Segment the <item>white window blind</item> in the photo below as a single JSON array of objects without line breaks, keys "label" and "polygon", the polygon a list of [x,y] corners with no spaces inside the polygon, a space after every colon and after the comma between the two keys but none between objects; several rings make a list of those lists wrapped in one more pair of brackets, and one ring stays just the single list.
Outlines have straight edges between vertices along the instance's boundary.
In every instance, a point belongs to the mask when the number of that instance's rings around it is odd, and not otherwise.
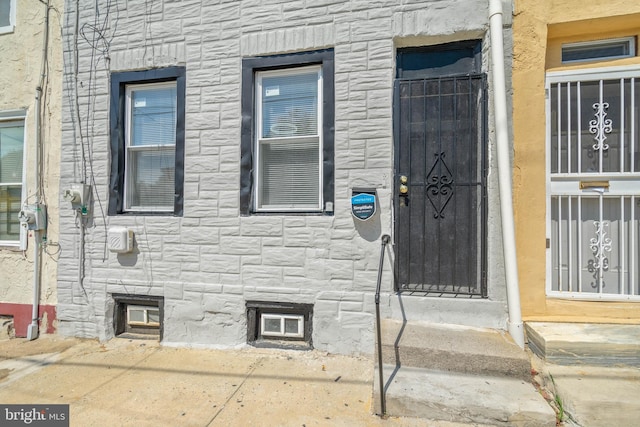
[{"label": "white window blind", "polygon": [[6,121],[0,123],[0,242],[9,242],[14,243],[20,240],[20,228],[18,218],[18,214],[21,208],[23,165],[24,139],[24,121]]},{"label": "white window blind", "polygon": [[175,153],[177,110],[176,83],[134,85],[127,87],[127,172],[125,178],[126,210],[158,210],[162,211],[173,210],[175,189]]},{"label": "white window blind", "polygon": [[322,142],[320,130],[322,126],[321,107],[321,94],[322,80],[320,67],[305,67],[297,69],[263,72],[257,74],[257,122],[258,136],[257,145],[258,169],[256,186],[258,210],[319,210],[321,206],[321,158]]}]

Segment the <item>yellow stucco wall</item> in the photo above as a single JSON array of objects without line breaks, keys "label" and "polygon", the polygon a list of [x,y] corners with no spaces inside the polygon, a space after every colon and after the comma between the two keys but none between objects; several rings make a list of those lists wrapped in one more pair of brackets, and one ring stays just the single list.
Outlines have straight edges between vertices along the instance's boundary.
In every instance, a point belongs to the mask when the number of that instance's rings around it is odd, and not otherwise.
[{"label": "yellow stucco wall", "polygon": [[[0,111],[23,109],[27,111],[25,122],[27,190],[29,203],[34,201],[35,185],[34,168],[35,142],[35,99],[42,63],[45,5],[38,1],[27,1],[17,0],[16,25],[13,33],[0,34]],[[42,134],[43,154],[43,187],[49,216],[48,221],[47,240],[53,244],[47,247],[42,257],[42,280],[41,303],[51,305],[57,302],[56,286],[57,274],[56,253],[59,249],[55,244],[58,239],[58,212],[60,163],[62,63],[62,52],[61,33],[63,5],[63,0],[53,0],[50,18],[47,81],[44,86]],[[32,304],[33,300],[33,237],[29,236],[28,250],[24,253],[15,247],[0,247],[0,303]]]},{"label": "yellow stucco wall", "polygon": [[514,172],[514,205],[523,320],[565,321],[577,322],[640,323],[640,303],[571,301],[546,297],[545,289],[546,255],[546,230],[545,225],[546,203],[545,161],[545,71],[555,71],[567,69],[640,64],[640,57],[564,66],[560,62],[561,43],[588,41],[634,35],[640,39],[640,2],[624,0],[600,1],[568,0],[514,0],[513,36],[514,40],[513,88]]}]

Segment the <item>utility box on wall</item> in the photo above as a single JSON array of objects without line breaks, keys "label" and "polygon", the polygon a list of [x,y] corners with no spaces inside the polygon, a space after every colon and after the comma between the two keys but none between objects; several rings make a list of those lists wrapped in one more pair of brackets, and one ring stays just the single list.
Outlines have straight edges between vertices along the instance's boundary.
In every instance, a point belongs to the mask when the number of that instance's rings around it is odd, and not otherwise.
[{"label": "utility box on wall", "polygon": [[376,189],[364,189],[352,188],[351,207],[351,211],[353,216],[358,220],[365,221],[373,217],[377,210]]},{"label": "utility box on wall", "polygon": [[120,253],[130,253],[133,249],[133,230],[126,227],[110,227],[108,231],[108,247],[111,252]]},{"label": "utility box on wall", "polygon": [[35,204],[31,205],[25,205],[18,215],[18,218],[22,227],[29,230],[42,230],[46,229],[47,221],[46,210],[46,206],[43,204]]}]

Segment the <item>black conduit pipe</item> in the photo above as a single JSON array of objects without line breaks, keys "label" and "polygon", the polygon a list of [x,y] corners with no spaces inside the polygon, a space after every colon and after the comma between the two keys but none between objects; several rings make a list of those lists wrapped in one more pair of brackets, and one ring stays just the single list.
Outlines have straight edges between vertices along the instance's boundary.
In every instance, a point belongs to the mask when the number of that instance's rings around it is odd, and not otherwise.
[{"label": "black conduit pipe", "polygon": [[384,418],[386,411],[386,407],[384,386],[382,352],[381,333],[380,312],[380,292],[385,250],[386,245],[390,242],[390,236],[385,234],[381,238],[381,249],[379,266],[378,271],[377,284],[375,296],[376,315],[377,337],[378,369],[379,373],[380,403],[380,416]]}]

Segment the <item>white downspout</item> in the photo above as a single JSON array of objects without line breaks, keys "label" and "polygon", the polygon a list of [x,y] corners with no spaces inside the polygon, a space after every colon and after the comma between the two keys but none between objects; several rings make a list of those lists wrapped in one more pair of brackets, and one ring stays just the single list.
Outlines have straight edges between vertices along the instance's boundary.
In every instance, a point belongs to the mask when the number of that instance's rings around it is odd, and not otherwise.
[{"label": "white downspout", "polygon": [[[33,275],[34,273],[33,287],[32,321],[27,330],[27,340],[33,340],[39,337],[39,312],[40,290],[40,257],[41,253],[40,238],[40,230],[33,230],[34,244],[34,254]],[[39,85],[36,90],[35,127],[36,136],[35,141],[36,145],[35,154],[35,163],[36,197],[36,202],[35,206],[39,206],[40,202],[40,184],[39,186],[40,175],[39,171],[40,163],[39,159],[40,153],[40,123],[41,103],[42,89]]]},{"label": "white downspout", "polygon": [[494,106],[500,203],[502,223],[503,246],[507,292],[507,300],[509,317],[507,326],[510,334],[517,345],[524,349],[524,335],[520,301],[515,235],[512,194],[511,167],[509,149],[508,120],[505,76],[502,4],[502,0],[489,0],[489,9],[492,67],[494,95]]},{"label": "white downspout", "polygon": [[[40,79],[36,91],[35,120],[35,155],[34,164],[35,194],[36,198],[35,205],[39,209],[41,201],[41,130],[41,102],[46,72],[46,68],[48,49],[48,38],[50,9],[49,0],[45,4],[46,9],[45,14],[44,36]],[[27,330],[27,340],[33,340],[39,337],[39,310],[41,281],[40,272],[41,244],[41,230],[33,230],[34,242],[34,275],[32,317],[32,321]]]}]

